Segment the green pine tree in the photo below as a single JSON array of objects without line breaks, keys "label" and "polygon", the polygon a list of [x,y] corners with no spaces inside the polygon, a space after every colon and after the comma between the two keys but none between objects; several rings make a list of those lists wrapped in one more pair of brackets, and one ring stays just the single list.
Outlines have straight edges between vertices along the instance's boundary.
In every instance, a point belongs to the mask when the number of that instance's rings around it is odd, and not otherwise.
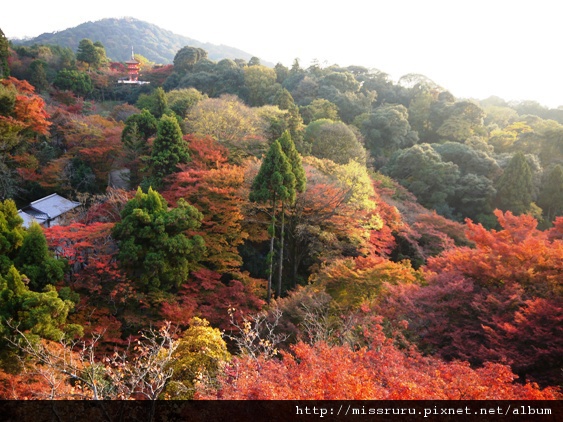
[{"label": "green pine tree", "polygon": [[[30,336],[33,341],[41,337],[53,340],[61,340],[63,336],[79,334],[82,329],[79,325],[66,324],[67,315],[74,306],[74,300],[63,299],[53,285],[46,283],[62,280],[65,262],[56,260],[50,255],[41,227],[36,223],[26,232],[22,225],[24,220],[18,215],[15,203],[11,200],[0,202],[0,359],[2,365],[8,364],[15,359],[6,344],[6,339],[16,334],[16,328]],[[41,280],[40,291],[34,291],[29,288],[32,280]],[[22,274],[14,264],[19,266],[30,274]]]},{"label": "green pine tree", "polygon": [[163,115],[157,124],[157,133],[149,160],[149,167],[153,176],[154,176],[157,184],[161,183],[165,177],[179,170],[178,165],[189,162],[190,156],[187,142],[183,139],[181,129],[176,118],[169,115]]},{"label": "green pine tree", "polygon": [[[302,158],[297,150],[289,132],[285,131],[278,141],[292,168],[292,171],[295,177],[295,184],[296,192],[301,193],[305,191],[306,185],[306,178],[305,171],[302,164]],[[281,218],[280,249],[279,257],[277,293],[278,297],[281,295],[283,267],[285,236],[285,209],[286,201],[282,201]],[[288,205],[293,205],[294,201],[287,201]]]},{"label": "green pine tree", "polygon": [[301,141],[304,128],[303,119],[299,111],[299,107],[295,104],[294,100],[290,93],[287,89],[283,88],[275,96],[274,103],[282,110],[287,110],[288,114],[288,125],[291,136],[295,143]]},{"label": "green pine tree", "polygon": [[17,207],[13,200],[6,200],[0,203],[0,274],[5,274],[13,264],[13,260],[16,256],[23,243],[25,236],[25,230],[22,226],[23,222],[22,218],[18,215]]},{"label": "green pine tree", "polygon": [[28,229],[22,245],[14,262],[19,271],[26,275],[29,280],[30,287],[35,291],[41,291],[48,285],[54,285],[63,279],[65,271],[66,263],[64,260],[54,258],[48,249],[47,241],[41,227],[38,223],[33,222]]},{"label": "green pine tree", "polygon": [[296,197],[296,179],[293,173],[291,165],[287,157],[283,152],[279,141],[275,140],[272,144],[268,152],[252,185],[249,199],[254,202],[269,202],[272,207],[272,221],[270,229],[271,239],[270,238],[269,268],[267,292],[267,300],[269,303],[271,296],[273,268],[273,260],[275,236],[276,208],[278,201],[293,203]]},{"label": "green pine tree", "polygon": [[99,51],[91,40],[85,38],[80,41],[78,47],[76,55],[77,60],[84,62],[88,64],[88,71],[92,67],[96,68],[99,66],[101,59]]},{"label": "green pine tree", "polygon": [[[4,338],[14,335],[15,326],[22,332],[26,332],[34,338],[44,338],[57,341],[68,335],[82,334],[82,327],[74,324],[66,324],[67,315],[74,307],[74,303],[69,300],[62,300],[54,286],[47,286],[42,293],[31,291],[25,283],[25,279],[13,265],[5,275],[0,275],[0,346],[4,342]],[[4,352],[0,347],[0,353]]]},{"label": "green pine tree", "polygon": [[197,235],[190,237],[184,233],[188,230],[194,230],[200,227],[202,216],[197,209],[180,199],[176,208],[169,209],[166,200],[156,191],[151,188],[145,193],[139,188],[134,198],[127,203],[121,215],[123,220],[116,224],[113,231],[113,236],[119,243],[119,250],[118,259],[123,268],[127,271],[131,279],[138,281],[145,291],[169,291],[178,287],[188,279],[189,273],[193,267],[202,257],[205,250],[203,238]]},{"label": "green pine tree", "polygon": [[508,210],[518,215],[530,212],[533,198],[533,193],[534,189],[532,172],[526,158],[522,152],[519,152],[514,155],[498,181],[497,186],[496,204],[498,208],[504,211]]}]

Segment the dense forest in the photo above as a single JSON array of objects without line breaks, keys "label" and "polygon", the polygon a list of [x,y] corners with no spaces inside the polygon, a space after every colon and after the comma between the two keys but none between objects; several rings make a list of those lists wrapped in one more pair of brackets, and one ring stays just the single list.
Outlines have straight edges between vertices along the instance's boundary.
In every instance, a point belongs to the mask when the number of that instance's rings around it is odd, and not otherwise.
[{"label": "dense forest", "polygon": [[[142,84],[117,83],[127,77],[126,63],[109,60],[104,43],[85,36],[75,49],[51,44],[14,45],[0,32],[0,398],[9,399],[561,399],[563,355],[563,108],[548,109],[533,101],[510,103],[495,97],[482,100],[459,99],[423,75],[409,74],[394,82],[383,71],[357,66],[284,65],[266,66],[257,58],[212,60],[202,47],[185,45],[176,51],[172,64],[158,64],[137,53]],[[17,210],[52,192],[81,203],[59,226],[25,225]]]}]

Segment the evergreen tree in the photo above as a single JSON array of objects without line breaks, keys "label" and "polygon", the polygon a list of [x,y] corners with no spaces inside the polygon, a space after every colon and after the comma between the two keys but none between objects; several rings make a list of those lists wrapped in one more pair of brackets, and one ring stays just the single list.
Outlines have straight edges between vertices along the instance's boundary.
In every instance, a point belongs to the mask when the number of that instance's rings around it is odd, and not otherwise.
[{"label": "evergreen tree", "polygon": [[443,161],[440,155],[428,144],[423,143],[395,152],[382,171],[397,181],[415,195],[420,204],[427,208],[436,210],[440,214],[446,216],[451,215],[450,199],[454,194],[460,175],[459,168],[455,163]]},{"label": "evergreen tree", "polygon": [[16,256],[23,243],[25,235],[25,230],[22,226],[23,220],[18,214],[17,208],[13,200],[6,200],[0,203],[0,274],[5,274],[13,264],[13,260]]},{"label": "evergreen tree", "polygon": [[283,84],[286,78],[288,77],[289,73],[289,69],[283,65],[284,64],[278,62],[275,66],[274,69],[276,73],[276,80],[279,84]]},{"label": "evergreen tree", "polygon": [[295,103],[293,98],[288,90],[282,87],[275,96],[274,103],[282,110],[287,110],[288,114],[288,124],[292,140],[296,141],[300,141],[303,135],[304,126],[302,117],[296,104]]},{"label": "evergreen tree", "polygon": [[[61,298],[54,286],[46,283],[62,280],[64,263],[52,258],[49,253],[44,235],[38,224],[33,225],[27,233],[23,227],[23,220],[18,214],[15,203],[10,199],[0,203],[0,360],[6,361],[11,359],[5,344],[5,338],[15,334],[14,329],[16,325],[20,331],[29,333],[33,339],[41,337],[53,340],[61,340],[65,334],[75,334],[81,331],[81,327],[76,325],[65,325],[67,315],[74,306],[73,302]],[[33,284],[33,280],[42,280],[41,292],[30,290],[27,284]],[[18,265],[27,272],[24,276],[14,264]]]},{"label": "evergreen tree", "polygon": [[65,326],[66,319],[70,310],[74,308],[73,302],[61,299],[53,286],[47,286],[43,292],[34,292],[27,287],[23,277],[13,265],[4,276],[0,274],[0,339],[13,334],[11,327],[17,326],[20,331],[44,338],[57,341],[62,339],[66,333],[73,334],[81,332],[82,327],[72,324]]},{"label": "evergreen tree", "polygon": [[8,63],[8,58],[10,54],[9,51],[9,42],[2,30],[0,28],[0,79],[10,77],[10,71]]},{"label": "evergreen tree", "polygon": [[68,69],[63,69],[58,72],[53,83],[56,88],[63,90],[70,90],[80,96],[86,96],[94,90],[94,86],[90,76],[86,73]]},{"label": "evergreen tree", "polygon": [[187,142],[183,140],[181,129],[176,118],[169,115],[164,115],[160,120],[157,127],[157,133],[149,160],[149,164],[152,174],[155,178],[158,184],[167,176],[179,170],[178,165],[189,161],[190,157]]},{"label": "evergreen tree", "polygon": [[257,66],[261,65],[260,59],[257,57],[251,57],[251,58],[248,63],[248,66]]},{"label": "evergreen tree", "polygon": [[276,140],[271,146],[268,152],[252,185],[249,199],[254,202],[270,202],[272,206],[272,223],[270,229],[271,238],[270,241],[270,251],[268,259],[270,266],[268,277],[267,296],[268,303],[271,297],[273,266],[273,258],[275,237],[276,207],[278,201],[294,203],[296,195],[296,179],[293,173],[291,165],[287,157],[283,152],[279,141]]},{"label": "evergreen tree", "polygon": [[159,118],[163,116],[167,112],[168,108],[168,103],[165,92],[164,92],[163,88],[159,87],[153,92],[154,98],[154,113],[155,117]]},{"label": "evergreen tree", "polygon": [[538,204],[543,210],[545,219],[549,222],[551,222],[557,217],[563,215],[563,167],[558,164],[548,172],[543,183],[538,199]]},{"label": "evergreen tree", "polygon": [[49,83],[47,80],[46,70],[47,64],[42,60],[35,60],[29,65],[29,70],[30,74],[29,81],[35,88],[36,92],[40,92],[45,91],[49,88]]},{"label": "evergreen tree", "polygon": [[205,250],[203,239],[198,235],[188,237],[184,232],[199,228],[202,217],[201,213],[194,207],[180,199],[176,208],[168,209],[168,204],[160,194],[151,188],[145,193],[139,188],[134,198],[127,203],[121,215],[122,221],[116,224],[113,231],[113,236],[119,243],[119,249],[118,260],[133,280],[137,280],[146,291],[168,291],[178,287],[187,280],[190,271],[196,262],[200,260]]},{"label": "evergreen tree", "polygon": [[306,187],[306,177],[302,162],[302,158],[296,148],[292,138],[289,132],[286,130],[278,140],[283,152],[286,156],[292,168],[292,171],[295,177],[295,185],[296,191],[300,193],[305,191]]},{"label": "evergreen tree", "polygon": [[109,60],[107,57],[105,48],[101,42],[97,41],[93,43],[98,57],[97,58],[97,66],[105,66],[108,64]]},{"label": "evergreen tree", "polygon": [[532,197],[534,189],[532,172],[526,158],[522,152],[518,152],[511,159],[503,174],[499,179],[496,187],[497,189],[496,204],[498,208],[504,211],[511,210],[514,214],[519,215],[531,211]]},{"label": "evergreen tree", "polygon": [[166,94],[162,87],[157,87],[152,93],[148,94],[141,94],[137,100],[135,105],[142,110],[146,109],[154,116],[159,119],[165,114],[169,113],[170,111],[168,106],[168,102]]},{"label": "evergreen tree", "polygon": [[125,147],[126,157],[128,163],[129,173],[129,182],[130,186],[136,186],[140,184],[142,180],[142,159],[146,157],[149,153],[149,138],[156,134],[157,130],[158,121],[148,110],[144,109],[141,113],[131,115],[125,121],[125,126],[122,132],[121,139]]},{"label": "evergreen tree", "polygon": [[207,58],[207,52],[200,48],[185,46],[177,52],[173,60],[174,70],[180,74],[184,74],[192,70],[194,65],[198,62],[202,60]]},{"label": "evergreen tree", "polygon": [[37,222],[33,222],[27,231],[22,245],[14,262],[16,266],[30,281],[30,287],[35,291],[41,291],[47,285],[53,285],[63,279],[66,264],[64,260],[54,258],[48,249],[47,241],[41,227]]},{"label": "evergreen tree", "polygon": [[137,136],[132,139],[131,132],[135,132],[143,140],[145,145],[150,137],[156,134],[158,122],[156,118],[148,110],[144,109],[141,113],[134,114],[128,117],[125,121],[125,126],[123,130],[121,139],[125,146],[132,149],[139,140]]},{"label": "evergreen tree", "polygon": [[88,64],[88,68],[89,70],[92,66],[96,68],[99,64],[101,59],[99,51],[91,40],[86,38],[79,41],[78,49],[76,55],[77,60],[84,62]]},{"label": "evergreen tree", "polygon": [[[302,163],[302,159],[296,148],[289,132],[285,131],[278,141],[291,166],[293,175],[295,176],[295,191],[301,193],[305,191],[306,185],[306,175]],[[278,280],[278,285],[277,292],[278,298],[281,294],[282,279],[283,269],[284,250],[285,234],[285,201],[282,201],[281,218],[280,251],[279,257]],[[296,201],[288,202],[290,206]]]}]

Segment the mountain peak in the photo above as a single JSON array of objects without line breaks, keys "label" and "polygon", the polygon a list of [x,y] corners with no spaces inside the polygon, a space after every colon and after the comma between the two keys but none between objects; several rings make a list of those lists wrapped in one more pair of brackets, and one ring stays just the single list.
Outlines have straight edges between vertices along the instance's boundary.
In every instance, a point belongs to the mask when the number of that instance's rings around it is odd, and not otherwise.
[{"label": "mountain peak", "polygon": [[22,40],[13,40],[14,44],[19,45],[48,44],[69,47],[75,52],[81,39],[88,38],[94,42],[99,41],[104,45],[108,57],[115,61],[124,61],[130,58],[132,45],[137,53],[156,63],[167,64],[172,63],[176,52],[187,45],[202,48],[208,52],[209,59],[218,61],[225,58],[249,60],[253,55],[230,46],[210,44],[177,34],[153,24],[128,16],[117,18],[106,18],[96,21],[85,22],[75,27],[52,33],[45,33],[33,38]]}]

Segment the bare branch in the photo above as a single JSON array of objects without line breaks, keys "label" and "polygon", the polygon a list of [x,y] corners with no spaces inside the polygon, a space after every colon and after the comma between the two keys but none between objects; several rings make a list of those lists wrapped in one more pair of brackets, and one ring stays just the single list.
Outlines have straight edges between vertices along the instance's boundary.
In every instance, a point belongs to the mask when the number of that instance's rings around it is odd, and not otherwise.
[{"label": "bare branch", "polygon": [[263,312],[250,317],[251,318],[243,317],[242,327],[235,319],[234,314],[235,310],[232,307],[229,311],[232,325],[238,329],[237,335],[226,335],[226,337],[233,341],[242,353],[251,356],[254,360],[261,356],[267,359],[274,357],[278,354],[277,346],[287,340],[289,335],[275,332],[282,316],[282,311],[276,307],[271,314]]}]

